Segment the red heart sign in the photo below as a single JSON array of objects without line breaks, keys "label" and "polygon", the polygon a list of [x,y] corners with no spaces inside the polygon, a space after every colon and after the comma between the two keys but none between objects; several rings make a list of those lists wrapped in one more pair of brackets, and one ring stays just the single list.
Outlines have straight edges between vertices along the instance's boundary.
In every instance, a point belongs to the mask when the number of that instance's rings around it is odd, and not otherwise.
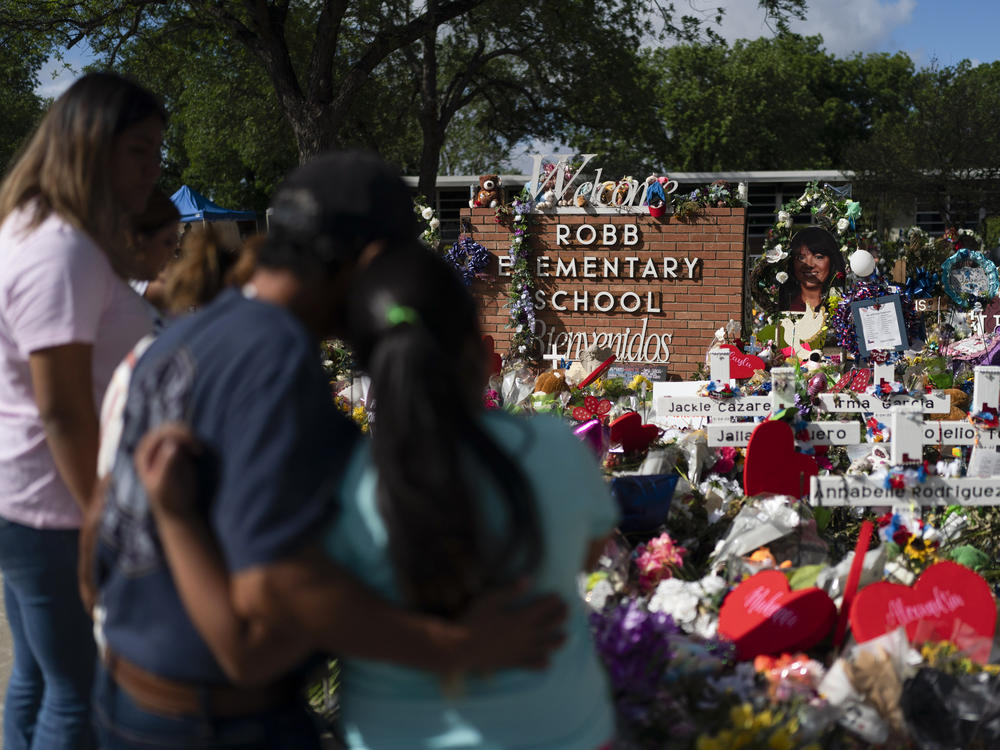
[{"label": "red heart sign", "polygon": [[850,622],[854,637],[862,643],[904,625],[910,642],[951,640],[979,662],[986,663],[989,659],[997,618],[996,605],[988,583],[973,571],[954,562],[944,561],[930,566],[920,576],[913,587],[883,582],[871,584],[857,594],[850,612]]},{"label": "red heart sign", "polygon": [[756,356],[743,353],[739,348],[732,344],[723,344],[721,348],[727,349],[731,352],[730,357],[730,377],[737,379],[744,379],[752,377],[756,370],[766,370],[766,365],[762,359]]},{"label": "red heart sign", "polygon": [[822,640],[832,628],[836,618],[835,602],[822,590],[816,587],[791,592],[787,577],[779,571],[765,571],[749,577],[727,595],[720,610],[718,633],[735,643],[739,660],[747,660],[761,654],[776,654],[807,649]]},{"label": "red heart sign", "polygon": [[744,487],[747,495],[752,496],[762,493],[771,493],[801,497],[809,491],[810,477],[818,475],[818,467],[813,457],[796,452],[794,446],[794,437],[792,429],[786,422],[775,420],[762,422],[753,431],[747,448],[744,469]]},{"label": "red heart sign", "polygon": [[607,399],[599,399],[593,396],[587,396],[584,400],[584,406],[574,408],[572,415],[575,420],[580,421],[586,421],[595,418],[601,419],[609,413],[612,407],[611,401]]},{"label": "red heart sign", "polygon": [[653,424],[643,424],[640,415],[635,412],[628,412],[614,420],[610,425],[610,435],[612,443],[619,443],[625,453],[630,453],[644,450],[659,437],[661,430]]}]

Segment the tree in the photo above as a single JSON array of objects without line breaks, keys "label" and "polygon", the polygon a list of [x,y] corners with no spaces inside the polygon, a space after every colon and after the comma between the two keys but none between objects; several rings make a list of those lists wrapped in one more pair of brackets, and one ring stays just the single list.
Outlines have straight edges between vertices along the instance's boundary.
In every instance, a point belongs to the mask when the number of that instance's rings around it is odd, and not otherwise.
[{"label": "tree", "polygon": [[161,95],[170,116],[164,136],[165,158],[161,181],[167,191],[188,183],[222,205],[263,212],[275,187],[298,159],[296,145],[259,62],[241,46],[220,44],[216,37],[203,29],[160,28],[124,47],[118,54],[118,68]]},{"label": "tree", "polygon": [[26,138],[30,135],[44,112],[44,100],[34,93],[39,84],[38,73],[46,58],[43,47],[30,44],[28,40],[15,37],[1,40],[0,49],[0,99],[3,103],[3,109],[0,115],[0,173],[5,170]]},{"label": "tree", "polygon": [[[423,66],[433,69],[437,55],[457,63],[462,59],[461,43],[473,39],[462,32],[465,17],[480,10],[511,24],[522,16],[545,12],[569,24],[575,15],[549,3],[501,3],[496,0],[428,0],[422,10],[403,0],[361,0],[349,3],[344,0],[135,0],[90,0],[72,3],[67,0],[21,0],[0,6],[0,26],[25,32],[46,34],[67,46],[87,38],[108,64],[114,64],[120,53],[135,41],[164,29],[200,29],[218,40],[226,38],[241,46],[258,61],[294,138],[300,161],[328,148],[349,142],[347,124],[360,105],[372,105],[365,91],[376,71],[386,72],[383,81],[393,77],[384,69],[417,42],[423,44]],[[597,9],[624,29],[628,24],[641,29],[655,17],[667,34],[688,37],[697,34],[707,19],[693,14],[677,16],[673,4],[652,0],[621,0]],[[422,85],[427,94],[419,104],[424,129],[435,141],[463,107],[472,105],[482,92],[463,87],[457,98],[447,99],[431,82],[437,78],[431,74]],[[583,66],[584,60],[562,60],[557,52],[571,37],[548,39],[551,53],[544,62],[551,67],[542,73],[560,85],[560,68],[567,63]],[[801,15],[805,0],[757,0],[780,21],[790,13]],[[434,142],[420,161],[423,183],[433,182],[436,171]],[[466,80],[486,72],[490,67],[472,60]],[[476,100],[480,112],[492,113],[497,98]],[[526,65],[510,65],[508,71],[533,76],[537,71]],[[598,4],[579,2],[571,10],[593,10]],[[610,9],[624,6],[630,13],[613,16]],[[454,40],[454,56],[448,48],[449,39]],[[496,51],[486,47],[482,53],[489,56]],[[459,79],[450,77],[445,85],[450,86]],[[546,112],[533,113],[543,121]]]},{"label": "tree", "polygon": [[980,209],[989,214],[1000,214],[1000,134],[992,122],[1000,108],[1000,62],[974,66],[966,60],[952,67],[932,65],[916,74],[903,111],[882,118],[874,125],[871,139],[852,151],[849,166],[855,171],[857,188],[869,201],[878,205],[882,214],[890,218],[899,213],[911,214],[918,202],[939,212],[947,225],[976,224],[981,218]]},{"label": "tree", "polygon": [[[724,43],[696,43],[646,51],[642,64],[652,84],[646,97],[655,114],[646,116],[645,130],[630,129],[632,148],[641,148],[660,169],[702,171],[844,168],[847,150],[854,142],[867,138],[878,116],[904,108],[903,95],[912,77],[912,64],[905,55],[876,55],[837,59],[823,50],[821,38],[782,33],[773,38],[737,41],[731,46]],[[590,150],[608,136],[607,129],[594,128],[579,134],[575,145]]]}]

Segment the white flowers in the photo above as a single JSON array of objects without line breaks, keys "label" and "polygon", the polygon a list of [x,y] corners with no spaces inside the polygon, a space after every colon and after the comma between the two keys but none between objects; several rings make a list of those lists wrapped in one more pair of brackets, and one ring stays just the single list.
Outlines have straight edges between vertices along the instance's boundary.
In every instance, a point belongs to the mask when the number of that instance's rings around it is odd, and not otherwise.
[{"label": "white flowers", "polygon": [[432,207],[424,207],[421,212],[421,215],[424,220],[430,221],[434,215]]},{"label": "white flowers", "polygon": [[717,575],[711,574],[698,581],[684,581],[674,578],[667,579],[660,582],[648,604],[649,612],[665,612],[684,630],[704,638],[711,638],[717,636],[718,616],[709,611],[700,611],[699,605],[704,601],[716,598],[727,589],[726,581]]},{"label": "white flowers", "polygon": [[784,224],[790,228],[793,222],[791,214],[787,211],[781,210],[778,214],[778,224]]},{"label": "white flowers", "polygon": [[836,228],[839,234],[841,234],[849,228],[850,224],[847,218],[842,218],[837,221]]},{"label": "white flowers", "polygon": [[748,196],[748,184],[744,182],[740,182],[738,186],[737,193],[738,198],[742,201],[746,201]]},{"label": "white flowers", "polygon": [[781,244],[777,244],[765,252],[765,258],[768,263],[773,264],[778,262],[788,257],[788,253],[784,251]]},{"label": "white flowers", "polygon": [[[429,220],[429,225],[432,230],[438,229],[440,225],[440,220],[436,217]],[[429,210],[431,209],[426,209]]]},{"label": "white flowers", "polygon": [[687,582],[673,577],[660,582],[649,601],[648,608],[651,612],[662,612],[670,615],[679,626],[691,626],[697,618],[699,599]]},{"label": "white flowers", "polygon": [[782,284],[786,283],[789,277],[787,273],[783,271],[776,273],[775,278],[778,283]]},{"label": "white flowers", "polygon": [[595,584],[585,596],[586,601],[590,608],[599,612],[603,610],[609,597],[613,596],[614,592],[612,584],[606,579],[602,579]]}]

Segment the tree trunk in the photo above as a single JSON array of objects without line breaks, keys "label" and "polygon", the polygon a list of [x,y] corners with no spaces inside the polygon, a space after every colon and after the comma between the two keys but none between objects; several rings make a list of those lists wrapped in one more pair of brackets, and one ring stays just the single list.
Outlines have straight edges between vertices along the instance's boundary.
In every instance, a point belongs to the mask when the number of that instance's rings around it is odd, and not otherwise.
[{"label": "tree trunk", "polygon": [[[441,152],[444,140],[444,129],[440,121],[438,94],[438,74],[436,53],[437,39],[437,26],[422,37],[423,56],[421,74],[421,102],[419,114],[419,122],[423,136],[419,170],[418,193],[433,203]],[[427,7],[428,15],[436,12],[437,0],[428,0]]]},{"label": "tree trunk", "polygon": [[340,118],[330,106],[325,106],[312,102],[303,102],[292,111],[286,110],[286,116],[292,128],[298,150],[300,166],[314,157],[338,147],[337,124]]}]

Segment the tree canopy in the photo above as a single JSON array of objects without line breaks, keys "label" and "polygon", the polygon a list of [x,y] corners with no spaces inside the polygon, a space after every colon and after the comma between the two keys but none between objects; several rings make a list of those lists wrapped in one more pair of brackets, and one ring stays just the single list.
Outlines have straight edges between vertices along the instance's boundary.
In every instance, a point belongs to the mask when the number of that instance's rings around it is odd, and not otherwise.
[{"label": "tree canopy", "polygon": [[879,206],[881,215],[890,218],[899,213],[911,213],[916,205],[939,212],[947,225],[975,224],[982,218],[980,210],[989,215],[1000,215],[1000,133],[992,120],[1000,109],[1000,62],[973,66],[968,60],[951,67],[933,65],[915,74],[907,91],[906,108],[883,115],[873,126],[871,138],[855,147],[848,162],[857,175],[857,186],[868,199]]},{"label": "tree canopy", "polygon": [[[212,128],[245,114],[236,99],[255,86],[243,79],[227,88],[236,71],[256,76],[262,88],[261,107],[280,114],[300,161],[330,147],[358,144],[373,146],[387,156],[420,154],[417,166],[423,185],[434,183],[442,152],[454,160],[454,146],[447,151],[443,135],[456,128],[455,144],[465,142],[487,154],[502,151],[521,138],[558,135],[576,110],[565,103],[586,82],[596,90],[631,85],[630,76],[641,38],[697,39],[723,10],[678,13],[673,3],[660,0],[567,0],[563,3],[514,3],[495,0],[426,0],[421,5],[397,0],[258,0],[83,0],[22,0],[0,6],[0,26],[66,46],[88,40],[106,66],[124,63],[144,80],[157,79],[166,89],[208,75],[220,88],[206,125]],[[805,0],[757,0],[779,27],[789,16],[802,14]],[[214,70],[195,74],[178,55],[186,51]],[[268,135],[254,117],[247,127],[235,126],[235,136]],[[259,168],[238,178],[248,185],[266,185]],[[197,148],[189,148],[173,160],[190,170]],[[149,52],[166,46],[174,53],[151,59]],[[232,163],[228,158],[215,169],[226,175]],[[206,139],[232,141],[227,130]],[[191,95],[173,97],[172,104],[186,104]],[[169,61],[173,70],[150,70]],[[234,149],[219,148],[219,161]],[[284,153],[284,143],[276,143],[275,153]],[[180,124],[171,146],[180,142]],[[234,69],[219,67],[237,61]]]},{"label": "tree canopy", "polygon": [[905,54],[877,54],[840,59],[824,51],[820,38],[787,34],[736,43],[695,43],[644,51],[642,61],[646,98],[645,128],[628,127],[615,134],[616,122],[573,132],[572,145],[588,151],[610,144],[645,155],[645,161],[662,170],[702,171],[846,168],[848,149],[869,137],[876,120],[908,107],[907,91],[912,88],[913,64]]},{"label": "tree canopy", "polygon": [[0,99],[3,103],[3,109],[0,115],[0,172],[5,168],[30,133],[45,110],[45,101],[34,92],[39,84],[38,73],[46,58],[44,46],[30,44],[28,40],[15,37],[3,39],[0,45]]}]

